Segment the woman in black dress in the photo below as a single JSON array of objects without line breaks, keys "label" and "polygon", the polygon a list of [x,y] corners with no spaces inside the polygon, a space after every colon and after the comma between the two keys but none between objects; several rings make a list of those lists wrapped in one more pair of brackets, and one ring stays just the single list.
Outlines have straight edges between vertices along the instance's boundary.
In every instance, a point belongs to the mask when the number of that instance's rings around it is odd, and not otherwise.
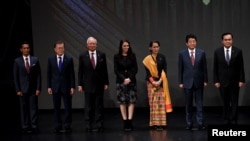
[{"label": "woman in black dress", "polygon": [[132,50],[130,43],[128,40],[121,40],[119,45],[119,49],[118,53],[114,55],[114,71],[116,75],[116,88],[117,100],[120,106],[121,115],[124,122],[124,131],[131,131],[133,128],[132,122],[134,111],[135,103],[137,99],[137,91],[136,76],[138,69],[136,57]]}]

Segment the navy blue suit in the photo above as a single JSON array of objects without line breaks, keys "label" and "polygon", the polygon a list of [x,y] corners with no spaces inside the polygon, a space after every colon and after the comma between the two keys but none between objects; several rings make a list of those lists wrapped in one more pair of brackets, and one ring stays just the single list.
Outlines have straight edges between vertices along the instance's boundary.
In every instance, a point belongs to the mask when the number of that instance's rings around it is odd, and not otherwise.
[{"label": "navy blue suit", "polygon": [[[74,65],[73,60],[70,56],[64,55],[63,60],[62,70],[60,71],[58,67],[57,59],[57,55],[54,55],[48,58],[47,73],[47,88],[51,88],[52,90],[54,110],[54,120],[56,124],[56,128],[62,128],[62,124],[64,123],[65,128],[67,128],[71,126],[72,118],[72,96],[70,93],[70,89],[73,88],[75,89],[75,80]],[[64,122],[62,122],[61,115],[61,98],[63,99],[64,107],[64,112],[65,118]]]},{"label": "navy blue suit", "polygon": [[194,95],[196,106],[196,119],[198,124],[202,126],[204,124],[203,109],[203,95],[204,83],[208,83],[207,68],[206,55],[204,51],[201,49],[196,48],[195,51],[195,61],[194,66],[192,65],[189,52],[188,49],[187,49],[180,51],[179,56],[178,68],[179,72],[178,71],[179,79],[179,84],[183,84],[184,86],[184,90],[186,101],[185,99],[186,115],[186,123],[188,126],[192,126],[193,122],[193,97]]},{"label": "navy blue suit", "polygon": [[41,91],[41,71],[40,64],[38,58],[33,56],[29,56],[30,60],[30,72],[28,73],[25,68],[25,62],[23,56],[16,58],[14,62],[14,66],[13,75],[15,87],[16,92],[22,92],[23,96],[20,96],[20,105],[21,121],[21,125],[23,129],[33,128],[37,128],[37,120],[38,102],[38,98],[36,94],[36,90]]}]

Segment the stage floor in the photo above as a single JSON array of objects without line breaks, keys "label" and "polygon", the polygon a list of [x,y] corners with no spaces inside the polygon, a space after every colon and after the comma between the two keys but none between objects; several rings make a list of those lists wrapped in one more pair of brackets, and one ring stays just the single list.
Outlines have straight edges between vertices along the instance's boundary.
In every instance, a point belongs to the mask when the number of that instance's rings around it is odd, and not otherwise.
[{"label": "stage floor", "polygon": [[[193,130],[185,130],[185,119],[184,108],[174,108],[173,112],[167,115],[167,120],[168,124],[166,129],[162,131],[150,130],[148,125],[149,117],[149,112],[148,108],[136,108],[135,110],[133,122],[134,130],[130,132],[125,132],[122,130],[123,124],[121,117],[120,112],[118,108],[114,108],[112,109],[105,109],[105,120],[104,124],[105,128],[104,132],[86,132],[84,122],[84,109],[74,109],[73,112],[72,133],[68,134],[64,133],[58,134],[53,133],[54,128],[53,119],[53,110],[39,110],[39,133],[33,134],[21,134],[19,131],[19,126],[18,117],[9,117],[7,121],[3,123],[1,132],[3,133],[0,140],[5,141],[208,141],[208,130],[201,131],[197,129],[195,123]],[[206,125],[221,125],[223,122],[221,118],[221,107],[211,107],[209,108],[204,108],[205,114],[205,121]],[[238,124],[241,125],[250,125],[250,116],[249,107],[245,107],[240,109]]]}]

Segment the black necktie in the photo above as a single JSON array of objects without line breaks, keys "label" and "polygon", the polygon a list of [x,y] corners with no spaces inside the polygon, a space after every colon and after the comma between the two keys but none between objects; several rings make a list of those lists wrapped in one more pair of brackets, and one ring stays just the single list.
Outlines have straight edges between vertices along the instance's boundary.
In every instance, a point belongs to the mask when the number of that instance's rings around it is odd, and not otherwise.
[{"label": "black necktie", "polygon": [[26,57],[25,60],[25,67],[27,72],[29,73],[30,71],[30,67],[28,59],[28,57]]}]

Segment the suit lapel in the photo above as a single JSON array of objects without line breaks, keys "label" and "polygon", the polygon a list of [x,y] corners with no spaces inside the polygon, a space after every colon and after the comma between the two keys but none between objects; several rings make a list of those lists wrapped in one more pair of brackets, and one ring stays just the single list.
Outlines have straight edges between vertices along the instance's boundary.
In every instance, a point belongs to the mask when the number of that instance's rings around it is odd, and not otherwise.
[{"label": "suit lapel", "polygon": [[55,65],[57,68],[58,72],[60,72],[58,65],[58,60],[57,55],[55,55],[52,61],[53,65]]},{"label": "suit lapel", "polygon": [[190,55],[188,49],[187,49],[185,53],[185,57],[188,61],[191,66],[192,66],[192,61],[191,63]]},{"label": "suit lapel", "polygon": [[35,64],[35,62],[33,61],[35,61],[33,57],[31,55],[30,57],[30,69],[32,69],[32,68]]},{"label": "suit lapel", "polygon": [[96,69],[99,65],[100,57],[100,54],[97,50],[96,53],[96,60],[97,58],[96,63]]},{"label": "suit lapel", "polygon": [[[93,69],[93,68],[90,57],[89,52],[90,51],[86,51],[85,57],[86,55],[86,61],[88,62],[89,66],[89,67]],[[97,61],[96,60],[96,62],[97,62]],[[96,65],[97,65],[97,64],[96,63]]]},{"label": "suit lapel", "polygon": [[103,57],[99,51],[97,51],[97,54],[96,59],[97,57],[96,64],[96,68],[94,69],[97,69],[103,61]]},{"label": "suit lapel", "polygon": [[[225,56],[224,47],[222,47],[220,51],[221,51],[221,54],[224,54],[220,56],[224,58],[221,59],[223,59],[225,64],[227,65],[226,57]],[[229,63],[230,65],[230,60]],[[232,57],[232,56],[231,55],[231,57]]]},{"label": "suit lapel", "polygon": [[197,60],[200,60],[201,54],[201,52],[197,49],[196,48],[195,57],[195,62],[196,64]]},{"label": "suit lapel", "polygon": [[236,52],[233,46],[232,45],[231,53],[231,57],[229,63],[230,65],[231,60],[233,60],[236,56]]},{"label": "suit lapel", "polygon": [[65,67],[66,62],[67,64],[68,59],[66,55],[64,54],[62,67],[62,71]]},{"label": "suit lapel", "polygon": [[23,58],[23,56],[20,57],[20,62],[22,65],[24,70],[26,70],[25,66],[25,62]]}]

